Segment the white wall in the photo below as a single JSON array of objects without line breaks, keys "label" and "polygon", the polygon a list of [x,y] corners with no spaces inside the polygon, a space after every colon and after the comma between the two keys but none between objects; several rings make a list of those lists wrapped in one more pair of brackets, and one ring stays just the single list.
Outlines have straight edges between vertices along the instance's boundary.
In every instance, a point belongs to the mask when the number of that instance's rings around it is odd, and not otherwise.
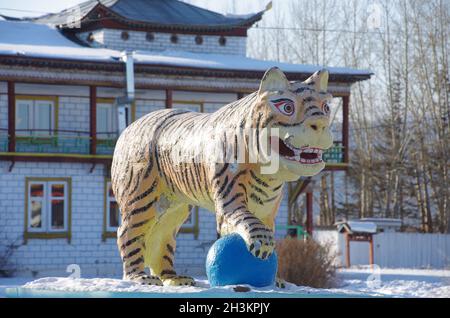
[{"label": "white wall", "polygon": [[126,40],[121,39],[122,30],[110,29],[100,29],[92,32],[94,37],[94,43],[88,43],[86,40],[90,32],[78,33],[78,38],[88,44],[95,47],[105,47],[117,50],[123,50],[127,49],[152,51],[175,50],[202,53],[214,53],[238,55],[245,56],[246,52],[246,37],[226,36],[226,43],[223,47],[219,43],[220,36],[214,35],[201,35],[204,42],[200,45],[196,44],[195,40],[196,34],[183,34],[177,33],[178,39],[178,43],[171,43],[171,33],[160,33],[154,32],[154,40],[149,42],[146,38],[146,32],[136,31],[127,31],[130,39]]},{"label": "white wall", "polygon": [[[446,234],[431,234],[390,232],[388,233],[380,233],[374,236],[374,262],[381,267],[394,268],[450,268],[450,235]],[[339,254],[338,264],[342,266],[345,265],[345,240],[343,235],[339,234],[335,231],[316,231],[313,236],[320,242],[331,241],[335,249]],[[369,264],[369,243],[363,242],[351,242],[350,249],[351,265],[365,265]]]}]

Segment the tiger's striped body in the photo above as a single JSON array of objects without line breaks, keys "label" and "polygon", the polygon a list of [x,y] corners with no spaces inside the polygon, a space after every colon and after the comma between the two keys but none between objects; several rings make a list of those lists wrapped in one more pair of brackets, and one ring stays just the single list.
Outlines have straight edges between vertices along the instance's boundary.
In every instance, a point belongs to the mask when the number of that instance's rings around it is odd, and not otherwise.
[{"label": "tiger's striped body", "polygon": [[[284,178],[260,173],[260,162],[224,160],[231,154],[232,160],[237,158],[237,148],[244,143],[248,149],[248,141],[242,139],[237,131],[244,129],[252,129],[259,139],[262,130],[276,123],[284,125],[267,105],[267,97],[262,97],[261,90],[224,107],[212,114],[204,114],[180,110],[167,109],[150,113],[130,125],[121,135],[116,146],[112,167],[112,187],[122,213],[122,224],[118,231],[118,245],[124,266],[124,278],[147,284],[190,285],[194,284],[193,278],[177,275],[173,267],[177,232],[189,215],[189,206],[199,206],[216,212],[218,232],[222,235],[235,232],[243,237],[250,252],[262,259],[269,257],[274,247],[273,231],[275,218],[281,200]],[[213,147],[224,148],[219,161],[207,160]],[[151,269],[151,276],[143,272],[146,265]]]}]

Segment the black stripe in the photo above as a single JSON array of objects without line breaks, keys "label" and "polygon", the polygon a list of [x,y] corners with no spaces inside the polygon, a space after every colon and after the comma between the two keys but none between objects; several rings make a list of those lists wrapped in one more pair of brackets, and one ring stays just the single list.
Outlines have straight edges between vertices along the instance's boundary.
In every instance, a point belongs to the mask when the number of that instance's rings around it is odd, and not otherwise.
[{"label": "black stripe", "polygon": [[174,254],[174,250],[172,246],[169,244],[167,244],[166,247],[169,252],[173,255]]},{"label": "black stripe", "polygon": [[129,263],[129,266],[134,266],[140,264],[144,262],[144,258],[142,257],[139,258],[134,261]]},{"label": "black stripe", "polygon": [[273,187],[273,191],[276,191],[280,189],[283,185],[283,183],[280,184],[280,185],[274,188]]},{"label": "black stripe", "polygon": [[244,174],[246,174],[247,170],[245,169],[243,170],[242,170],[233,177],[233,178],[227,187],[226,191],[222,194],[222,198],[224,198],[229,194],[232,189],[238,178]]},{"label": "black stripe", "polygon": [[155,145],[154,152],[155,155],[154,155],[157,165],[158,174],[161,176],[162,176],[161,165],[160,166],[159,155],[158,147],[159,146]]},{"label": "black stripe", "polygon": [[132,225],[131,226],[132,229],[140,227],[144,225],[148,222],[148,220],[144,220],[146,221],[139,222]]},{"label": "black stripe", "polygon": [[[251,229],[247,232],[250,233],[251,233],[261,230],[259,231],[268,232],[268,230],[264,227],[255,227]],[[258,224],[261,225],[263,224]]]},{"label": "black stripe", "polygon": [[166,255],[164,255],[163,258],[164,259],[168,261],[171,266],[173,266],[173,262],[171,258]]},{"label": "black stripe", "polygon": [[262,205],[264,204],[261,198],[260,198],[256,195],[253,193],[251,193],[250,198],[255,202],[258,204]]},{"label": "black stripe", "polygon": [[279,195],[277,195],[273,197],[268,199],[264,200],[265,203],[271,202],[277,199],[278,197],[279,199]]},{"label": "black stripe", "polygon": [[148,178],[153,168],[154,161],[153,158],[152,154],[153,150],[152,148],[152,144],[150,142],[149,149],[149,160],[150,160],[147,167],[146,171],[144,175],[144,178]]},{"label": "black stripe", "polygon": [[255,185],[251,183],[250,182],[250,187],[259,193],[263,195],[267,198],[270,196],[263,190]]},{"label": "black stripe", "polygon": [[214,180],[221,177],[223,174],[228,168],[229,164],[227,163],[225,163],[221,170],[216,174],[215,175],[213,178],[213,180]]},{"label": "black stripe", "polygon": [[258,177],[257,177],[253,171],[254,170],[250,170],[251,175],[254,180],[259,184],[267,188],[268,186],[269,188],[269,185]]},{"label": "black stripe", "polygon": [[127,247],[136,242],[142,238],[143,238],[144,235],[141,235],[137,236],[131,239],[124,243],[121,247],[121,249],[123,249]]},{"label": "black stripe", "polygon": [[127,216],[127,218],[129,218],[134,215],[142,213],[146,211],[156,202],[158,198],[156,198],[144,206],[139,208],[137,208],[131,211]]},{"label": "black stripe", "polygon": [[280,126],[287,127],[292,127],[299,126],[303,124],[304,120],[303,121],[296,123],[289,124],[281,122],[276,122],[275,124]]},{"label": "black stripe", "polygon": [[225,177],[224,181],[222,185],[219,189],[218,192],[219,196],[221,196],[221,194],[224,190],[228,182],[228,176],[225,176]]},{"label": "black stripe", "polygon": [[124,192],[128,191],[129,188],[133,179],[133,167],[131,164],[130,176],[127,184],[124,190]]},{"label": "black stripe", "polygon": [[173,270],[163,270],[160,275],[161,276],[172,275],[176,275],[176,272]]},{"label": "black stripe", "polygon": [[244,191],[246,198],[247,201],[248,199],[248,195],[247,190],[244,184],[243,183],[239,183],[238,186],[240,186]]},{"label": "black stripe", "polygon": [[260,123],[262,115],[261,111],[258,115],[256,126],[256,131],[257,151],[259,154],[260,148],[259,133]]},{"label": "black stripe", "polygon": [[238,198],[244,195],[243,193],[238,193],[236,194],[228,201],[223,204],[223,208],[224,208],[229,205]]},{"label": "black stripe", "polygon": [[148,195],[154,191],[157,185],[157,180],[155,180],[152,185],[151,185],[149,189],[148,189],[144,192],[139,195],[130,201],[129,201],[127,205],[129,206],[135,203],[136,202],[141,200],[148,196]]},{"label": "black stripe", "polygon": [[154,134],[157,138],[159,135],[159,130],[163,127],[164,127],[166,123],[170,118],[184,114],[191,112],[189,111],[179,111],[175,113],[172,113],[164,118],[164,120],[158,124],[154,131]]},{"label": "black stripe", "polygon": [[137,254],[141,251],[141,248],[137,248],[135,249],[130,252],[125,256],[124,257],[123,259],[127,259]]}]

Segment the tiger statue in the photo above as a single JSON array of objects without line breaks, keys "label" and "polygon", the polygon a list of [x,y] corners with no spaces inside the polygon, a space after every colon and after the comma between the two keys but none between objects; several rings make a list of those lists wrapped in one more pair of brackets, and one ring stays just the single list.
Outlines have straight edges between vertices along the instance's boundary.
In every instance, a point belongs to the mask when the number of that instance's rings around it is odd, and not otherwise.
[{"label": "tiger statue", "polygon": [[[130,125],[121,133],[115,148],[111,169],[112,188],[121,211],[121,224],[117,232],[117,242],[123,264],[123,279],[150,285],[195,285],[194,278],[177,275],[174,269],[174,259],[177,233],[189,215],[191,206],[198,206],[216,212],[217,230],[221,236],[237,232],[244,240],[248,249],[256,258],[267,259],[274,251],[274,222],[282,197],[283,186],[285,182],[297,180],[301,176],[311,176],[320,172],[325,166],[322,156],[323,151],[331,146],[333,142],[329,127],[329,102],[332,97],[327,91],[328,81],[328,71],[322,69],[303,82],[290,82],[279,68],[271,68],[264,75],[257,91],[223,107],[213,113],[200,113],[178,109],[165,109],[149,113]],[[239,146],[244,148],[244,161],[206,160],[213,146],[222,149],[225,157],[228,148],[233,154],[231,159],[236,159],[235,149]],[[268,164],[268,152],[279,156],[279,168],[271,174],[262,174],[262,168]],[[256,142],[249,144],[249,138],[236,132],[245,128],[251,131]],[[250,150],[255,150],[258,160],[248,161]],[[261,132],[278,129],[278,138]],[[277,278],[276,283],[277,287],[284,287],[284,282]],[[264,142],[270,149],[265,152],[261,149]],[[145,273],[146,266],[151,270]]]}]

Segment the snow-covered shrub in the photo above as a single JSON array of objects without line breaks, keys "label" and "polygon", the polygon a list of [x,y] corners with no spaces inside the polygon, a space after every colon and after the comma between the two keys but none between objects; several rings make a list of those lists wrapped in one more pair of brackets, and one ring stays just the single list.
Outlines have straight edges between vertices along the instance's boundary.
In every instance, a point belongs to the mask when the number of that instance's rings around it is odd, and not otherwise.
[{"label": "snow-covered shrub", "polygon": [[280,277],[288,282],[303,286],[308,286],[316,288],[330,288],[336,286],[336,269],[334,265],[336,256],[330,250],[330,246],[326,245],[321,245],[311,239],[305,240],[289,237],[277,242],[276,249],[278,256],[278,273]]}]

